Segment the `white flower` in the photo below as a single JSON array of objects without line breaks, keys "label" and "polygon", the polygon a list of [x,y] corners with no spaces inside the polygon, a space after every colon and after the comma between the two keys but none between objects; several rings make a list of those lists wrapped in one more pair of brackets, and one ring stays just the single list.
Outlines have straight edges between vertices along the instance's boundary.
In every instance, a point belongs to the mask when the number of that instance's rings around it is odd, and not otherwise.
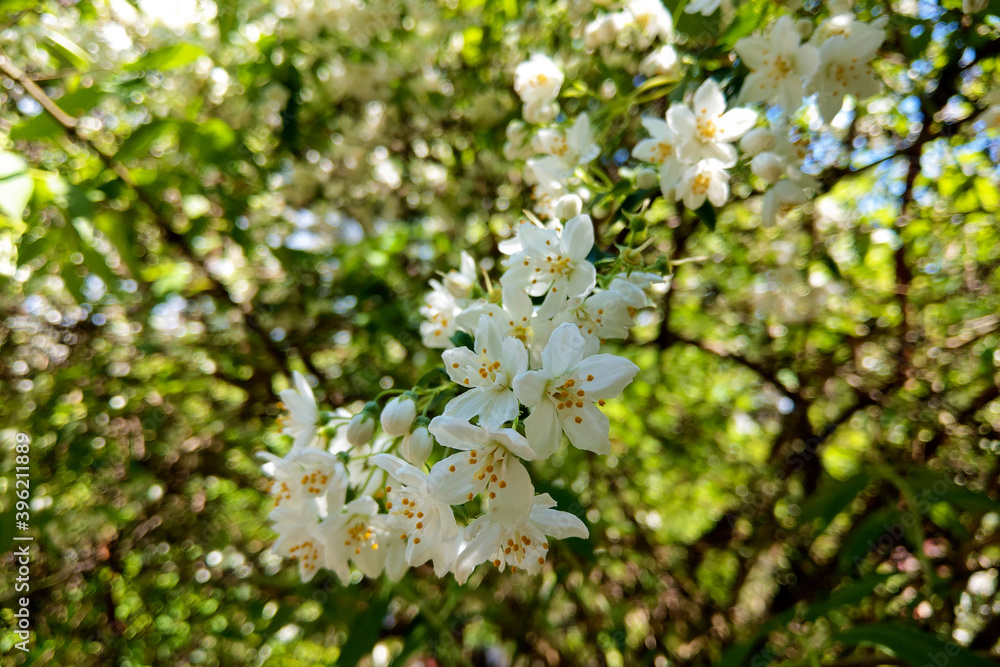
[{"label": "white flower", "polygon": [[626,11],[633,17],[631,22],[638,30],[636,45],[639,49],[645,49],[658,39],[669,41],[673,35],[673,24],[672,17],[660,0],[626,0]]},{"label": "white flower", "polygon": [[486,303],[471,307],[459,316],[459,325],[472,331],[484,315],[489,317],[499,325],[504,336],[519,339],[528,350],[532,351],[537,337],[535,329],[540,322],[535,316],[535,310],[530,298],[524,290],[512,285],[502,285],[502,305]]},{"label": "white flower", "polygon": [[354,415],[348,423],[346,431],[346,437],[349,443],[355,447],[360,447],[369,443],[374,435],[375,423],[371,415],[364,411]]},{"label": "white flower", "polygon": [[779,212],[786,208],[803,204],[808,201],[808,196],[803,187],[792,180],[781,180],[767,191],[764,196],[761,215],[764,227],[771,227],[776,223]]},{"label": "white flower", "polygon": [[564,75],[554,61],[542,54],[534,54],[530,59],[519,64],[515,71],[514,89],[526,105],[537,104],[547,105],[555,101],[564,80]]},{"label": "white flower", "polygon": [[803,79],[810,77],[816,71],[819,61],[819,53],[813,46],[800,44],[800,36],[791,17],[783,16],[773,25],[769,37],[753,36],[740,39],[733,48],[752,71],[746,79],[741,90],[741,99],[750,102],[776,103],[790,114],[800,106],[803,98]]},{"label": "white flower", "polygon": [[705,203],[706,199],[715,207],[723,206],[729,198],[729,174],[718,160],[707,159],[690,166],[674,163],[661,170],[661,188],[667,198],[672,192],[676,201],[683,201],[685,206],[690,209],[697,209]]},{"label": "white flower", "polygon": [[808,84],[808,92],[817,92],[817,105],[824,120],[829,123],[841,109],[845,96],[849,94],[861,100],[877,93],[881,88],[881,83],[870,67],[870,62],[877,52],[884,38],[882,31],[870,25],[858,23],[847,36],[835,35],[824,42],[819,50],[820,65]]},{"label": "white flower", "polygon": [[727,168],[735,164],[737,156],[736,149],[730,144],[737,140],[755,124],[757,115],[754,111],[742,108],[726,110],[726,99],[716,82],[709,78],[696,91],[693,98],[693,111],[684,104],[672,104],[667,113],[667,122],[679,140],[678,157],[682,162],[693,163],[703,159],[717,159]]},{"label": "white flower", "polygon": [[404,395],[391,399],[381,413],[380,420],[383,430],[388,436],[396,437],[408,434],[411,426],[416,417],[416,405],[412,399]]},{"label": "white flower", "polygon": [[450,339],[457,332],[456,318],[461,311],[461,307],[455,297],[438,280],[430,280],[432,291],[425,296],[425,301],[418,311],[425,319],[420,325],[420,329],[422,340],[425,346],[432,348],[445,348],[451,345]]},{"label": "white flower", "polygon": [[275,499],[276,509],[291,507],[296,508],[309,501],[316,501],[315,506],[320,515],[325,516],[328,511],[336,511],[344,505],[348,484],[348,475],[343,463],[333,454],[317,448],[309,447],[294,451],[282,459],[269,453],[262,453],[258,455],[267,461],[262,467],[263,472],[272,478],[270,493]]},{"label": "white flower", "polygon": [[663,45],[645,57],[641,62],[639,68],[640,73],[647,77],[662,76],[667,76],[673,78],[678,78],[680,73],[680,61],[674,48],[670,45]]},{"label": "white flower", "polygon": [[282,426],[281,434],[291,436],[294,440],[293,449],[298,449],[314,445],[317,439],[317,430],[319,419],[319,412],[314,395],[310,386],[303,375],[298,372],[293,372],[293,388],[282,390],[279,395],[285,408],[289,411],[288,415],[281,418],[279,422]]},{"label": "white flower", "polygon": [[271,549],[275,554],[298,561],[298,570],[302,582],[309,582],[326,562],[326,544],[322,537],[318,515],[315,508],[286,506],[273,512],[270,517],[274,522],[273,528],[279,535]]},{"label": "white flower", "polygon": [[484,514],[466,528],[470,539],[456,560],[454,568],[456,581],[463,585],[477,565],[489,561],[502,572],[508,564],[512,572],[523,571],[529,574],[537,574],[545,561],[549,547],[548,537],[563,539],[571,537],[586,538],[590,535],[585,524],[573,514],[553,509],[557,503],[547,494],[534,495],[528,514],[521,519]]},{"label": "white flower", "polygon": [[325,547],[324,566],[334,572],[345,586],[350,582],[350,571],[349,562],[353,562],[364,575],[370,578],[378,577],[383,572],[390,534],[385,523],[386,517],[378,515],[378,504],[371,496],[363,496],[347,504],[342,511],[328,516],[320,525],[320,531]]},{"label": "white flower", "polygon": [[433,447],[433,439],[425,426],[419,426],[404,437],[400,446],[400,452],[407,461],[415,466],[422,466],[429,457]]},{"label": "white flower", "polygon": [[609,420],[594,404],[603,405],[605,400],[618,396],[639,370],[631,361],[609,354],[598,354],[584,358],[585,340],[574,324],[564,323],[554,330],[542,355],[542,370],[528,371],[515,378],[514,391],[521,403],[534,408],[524,424],[529,445],[544,459],[556,450],[564,431],[575,447],[605,455],[610,451]]},{"label": "white flower", "polygon": [[600,149],[594,140],[588,115],[584,113],[579,116],[571,127],[565,131],[547,128],[538,131],[532,141],[532,146],[536,152],[542,153],[559,158],[566,171],[564,178],[568,176],[576,166],[586,164],[594,160],[600,153]]},{"label": "white flower", "polygon": [[770,130],[761,127],[752,129],[741,138],[739,142],[740,149],[746,154],[753,155],[772,149],[776,144],[776,140],[775,136]]},{"label": "white flower", "polygon": [[[553,323],[557,325],[567,322],[576,325],[588,344],[585,350],[585,356],[596,353],[602,341],[606,339],[619,339],[627,337],[629,328],[633,326],[634,322],[629,312],[629,305],[618,290],[604,290],[590,295],[584,299],[580,298],[572,299],[565,310],[553,319]],[[635,286],[628,285],[632,288],[638,290]]]},{"label": "white flower", "polygon": [[485,492],[490,514],[517,514],[524,510],[516,507],[532,494],[530,480],[520,459],[534,460],[539,457],[523,435],[510,428],[495,430],[483,428],[453,417],[439,416],[431,421],[429,430],[442,445],[463,451],[444,459],[434,466],[435,473],[433,484],[439,497],[450,499],[461,498],[463,502],[473,500],[476,495]]},{"label": "white flower", "polygon": [[693,0],[685,6],[684,12],[690,14],[700,13],[705,16],[709,16],[715,12],[721,4],[721,0]]},{"label": "white flower", "polygon": [[602,15],[586,25],[584,32],[584,44],[587,49],[593,49],[603,44],[615,42],[618,36],[628,25],[633,19],[632,15],[626,11]]},{"label": "white flower", "polygon": [[519,249],[504,261],[505,271],[501,278],[502,284],[515,286],[527,292],[530,296],[546,296],[539,313],[545,317],[556,313],[566,299],[582,296],[590,291],[596,283],[596,269],[586,258],[593,247],[594,237],[592,222],[588,215],[581,215],[567,221],[561,233],[539,228],[527,222],[521,224],[518,230]]},{"label": "white flower", "polygon": [[425,302],[418,311],[425,319],[420,326],[423,343],[430,348],[446,348],[451,346],[451,338],[457,331],[456,319],[461,310],[468,305],[468,299],[477,280],[475,263],[468,253],[463,252],[461,256],[461,267],[459,271],[450,271],[443,276],[443,281],[429,280],[432,290],[425,295]]},{"label": "white flower", "polygon": [[476,332],[474,351],[464,347],[445,351],[442,356],[448,376],[459,385],[471,389],[449,401],[444,410],[444,415],[469,420],[477,416],[480,424],[489,428],[497,428],[517,416],[518,405],[511,388],[513,377],[527,369],[528,356],[522,340],[512,337],[505,337],[495,319],[485,314],[480,317]]},{"label": "white flower", "polygon": [[762,152],[755,156],[751,161],[750,165],[752,173],[772,184],[776,183],[784,173],[784,166],[778,156],[770,152]]},{"label": "white flower", "polygon": [[[447,475],[447,467],[439,463],[428,474],[392,455],[382,454],[372,457],[372,463],[384,469],[397,482],[386,487],[386,508],[390,514],[387,524],[390,530],[390,540],[405,540],[405,563],[414,568],[432,559],[436,576],[442,576],[451,569],[457,552],[456,542],[461,538],[460,529],[455,520],[451,506],[466,503],[467,490],[454,486],[448,487],[461,495],[449,497],[441,495],[441,490],[446,487],[437,485],[437,480]],[[470,483],[468,490],[473,488]]]},{"label": "white flower", "polygon": [[654,118],[646,117],[641,120],[643,127],[650,133],[650,138],[640,141],[633,149],[632,156],[639,160],[657,165],[662,165],[676,158],[678,142],[678,138],[666,121]]}]

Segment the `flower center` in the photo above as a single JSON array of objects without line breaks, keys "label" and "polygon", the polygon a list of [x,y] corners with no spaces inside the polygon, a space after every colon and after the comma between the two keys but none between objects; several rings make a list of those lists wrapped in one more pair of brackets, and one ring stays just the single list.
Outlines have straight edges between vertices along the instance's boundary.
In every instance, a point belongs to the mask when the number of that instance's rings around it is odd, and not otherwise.
[{"label": "flower center", "polygon": [[316,570],[319,553],[318,549],[312,540],[307,540],[291,547],[289,551],[289,557],[293,559],[299,559],[301,567],[306,570]]},{"label": "flower center", "polygon": [[780,78],[786,78],[792,71],[791,64],[781,56],[776,56],[772,69],[775,75]]},{"label": "flower center", "polygon": [[701,141],[707,142],[714,140],[718,132],[717,126],[714,120],[702,117],[697,119],[696,124],[696,131]]},{"label": "flower center", "polygon": [[360,554],[362,546],[368,546],[373,550],[378,550],[378,544],[373,531],[362,521],[358,521],[349,527],[347,532],[348,538],[344,541],[345,546],[355,546],[355,554]]},{"label": "flower center", "polygon": [[691,189],[692,187],[692,192],[698,195],[704,195],[708,190],[711,179],[710,175],[706,172],[701,172],[693,179]]}]

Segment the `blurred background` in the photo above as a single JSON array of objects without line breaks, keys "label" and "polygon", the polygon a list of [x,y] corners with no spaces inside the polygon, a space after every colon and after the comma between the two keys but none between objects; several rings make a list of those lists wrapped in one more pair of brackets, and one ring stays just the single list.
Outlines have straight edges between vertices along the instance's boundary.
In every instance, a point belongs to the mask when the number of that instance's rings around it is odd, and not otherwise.
[{"label": "blurred background", "polygon": [[[736,40],[772,19],[781,6],[757,0],[679,19],[686,77],[678,87],[636,100],[641,51],[624,47],[584,52],[581,31],[598,11],[590,1],[361,0],[2,0],[0,4],[0,548],[0,662],[4,665],[769,665],[993,665],[1000,635],[997,357],[1000,323],[998,136],[980,117],[997,87],[997,1],[972,16],[957,2],[858,2],[858,17],[889,21],[876,67],[885,91],[803,139],[822,196],[764,228],[753,178],[734,180],[734,201],[709,217],[679,214],[660,199],[638,212],[650,227],[642,263],[673,273],[672,284],[619,350],[642,368],[623,398],[610,404],[613,452],[605,458],[568,448],[531,469],[542,491],[586,517],[591,537],[559,542],[537,578],[480,570],[465,588],[418,567],[398,584],[364,580],[343,588],[328,571],[305,585],[269,551],[267,481],[254,454],[286,451],[276,397],[295,369],[308,375],[325,405],[356,409],[384,388],[411,386],[441,358],[420,344],[418,309],[430,278],[457,266],[465,249],[496,279],[498,248],[529,202],[521,165],[504,158],[505,127],[521,113],[512,85],[513,67],[537,50],[559,58],[567,73],[563,104],[602,116],[592,211],[609,249],[630,206],[629,151],[643,135],[639,116],[658,114],[706,76],[739,81],[747,71],[729,55]],[[31,437],[32,651],[12,648],[15,434]],[[828,14],[821,2],[791,8],[809,18]]]}]

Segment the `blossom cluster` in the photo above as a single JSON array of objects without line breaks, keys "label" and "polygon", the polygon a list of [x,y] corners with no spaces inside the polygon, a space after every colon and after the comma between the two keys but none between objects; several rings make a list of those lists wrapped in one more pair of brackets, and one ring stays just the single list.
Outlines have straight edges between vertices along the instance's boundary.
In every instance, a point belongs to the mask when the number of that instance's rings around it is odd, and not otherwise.
[{"label": "blossom cluster", "polygon": [[[281,396],[289,412],[282,429],[295,443],[286,456],[264,455],[276,505],[270,517],[279,536],[274,551],[296,561],[304,581],[324,567],[349,583],[353,566],[360,574],[398,579],[407,569],[430,562],[438,577],[450,572],[463,584],[478,565],[488,561],[498,568],[537,573],[546,561],[550,540],[589,535],[579,516],[557,509],[550,495],[537,493],[526,463],[545,461],[564,444],[600,455],[611,452],[611,423],[600,407],[620,395],[640,369],[629,360],[601,350],[606,341],[626,338],[639,310],[649,305],[647,292],[664,278],[641,270],[626,270],[641,248],[626,247],[602,274],[595,264],[595,222],[583,211],[596,181],[591,172],[604,149],[600,136],[605,114],[592,103],[568,118],[559,101],[567,75],[553,58],[537,52],[513,70],[513,88],[522,105],[521,118],[508,124],[504,157],[522,163],[534,210],[498,248],[505,256],[498,286],[463,252],[460,267],[432,280],[420,311],[422,344],[441,352],[441,383],[385,392],[356,413],[319,411],[308,383],[300,376]],[[815,107],[822,122],[831,123],[849,95],[861,99],[878,91],[869,65],[884,38],[880,25],[858,22],[846,0],[835,0],[815,31],[809,20],[782,15],[760,34],[737,40],[733,56],[748,70],[732,106],[721,82],[708,77],[675,97],[663,117],[641,119],[649,136],[622,153],[637,160],[636,191],[660,190],[666,201],[691,210],[723,206],[731,197],[731,173],[745,157],[749,172],[768,185],[762,207],[763,224],[773,223],[782,207],[805,202],[818,185],[805,171],[808,149],[796,121]],[[627,0],[618,12],[600,13],[583,30],[585,51],[630,45],[644,53],[639,75],[657,77],[654,85],[677,84],[683,59],[675,50],[673,20],[659,0]],[[719,3],[689,2],[687,11],[711,14]],[[765,114],[748,106],[761,103],[771,106]]]},{"label": "blossom cluster", "polygon": [[[281,393],[288,412],[282,431],[295,442],[286,457],[264,454],[276,505],[270,516],[278,536],[275,553],[297,560],[303,581],[325,567],[347,584],[353,564],[363,575],[399,578],[408,568],[431,562],[438,576],[451,572],[463,584],[477,565],[488,561],[502,570],[537,572],[545,562],[551,538],[586,537],[589,531],[578,516],[558,510],[549,494],[536,494],[525,462],[546,460],[560,448],[564,436],[573,447],[599,454],[610,453],[610,421],[600,408],[621,393],[639,370],[631,361],[599,350],[604,340],[625,338],[637,311],[647,305],[646,289],[661,278],[641,271],[610,276],[605,289],[598,289],[596,267],[587,259],[594,245],[593,223],[588,215],[580,215],[551,230],[524,221],[502,251],[507,254],[499,290],[481,288],[472,258],[464,253],[460,269],[433,281],[422,310],[424,344],[445,350],[440,357],[450,383],[430,390],[418,388],[391,398],[382,409],[373,401],[357,414],[320,412],[305,378],[295,375],[295,387]],[[455,393],[432,420],[426,416],[435,395]],[[435,443],[455,452],[427,466]],[[461,526],[455,512],[461,505],[463,517],[482,509],[476,518]],[[463,334],[472,345],[455,344]]]}]

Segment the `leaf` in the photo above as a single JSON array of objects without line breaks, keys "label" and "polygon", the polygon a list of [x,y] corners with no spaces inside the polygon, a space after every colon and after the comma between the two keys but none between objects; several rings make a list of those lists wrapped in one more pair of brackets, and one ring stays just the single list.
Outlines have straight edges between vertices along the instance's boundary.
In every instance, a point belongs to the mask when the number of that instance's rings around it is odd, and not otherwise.
[{"label": "leaf", "polygon": [[85,51],[66,36],[44,25],[41,29],[45,39],[44,45],[47,51],[67,66],[80,70],[86,70],[93,62]]},{"label": "leaf", "polygon": [[155,120],[137,128],[128,136],[116,152],[116,157],[119,161],[145,157],[154,143],[172,129],[176,127],[176,123],[168,120]]},{"label": "leaf", "polygon": [[337,664],[352,667],[371,652],[381,635],[383,621],[386,615],[392,595],[386,594],[371,602],[367,610],[356,615],[347,633],[347,639],[342,648]]},{"label": "leaf", "polygon": [[895,574],[890,573],[886,574],[870,574],[839,588],[831,593],[826,599],[810,606],[807,610],[805,616],[805,621],[812,621],[825,616],[839,607],[845,605],[856,605],[874,592],[877,586],[884,583]]},{"label": "leaf", "polygon": [[[12,140],[21,140],[51,139],[62,135],[64,128],[47,113],[42,113],[12,127],[10,134]],[[103,90],[97,87],[82,88],[67,94],[56,100],[56,104],[70,116],[78,117],[88,112],[96,106],[104,94]]]},{"label": "leaf", "polygon": [[839,566],[842,571],[849,571],[852,567],[857,570],[863,562],[868,553],[878,546],[878,541],[885,533],[889,533],[893,545],[904,536],[903,519],[903,512],[894,508],[882,508],[873,513],[857,525],[845,540],[839,554]]},{"label": "leaf", "polygon": [[895,656],[909,664],[919,667],[928,664],[943,665],[947,664],[960,665],[964,667],[994,667],[995,663],[953,643],[944,641],[933,635],[897,622],[881,622],[854,627],[838,635],[835,639],[849,646],[856,646],[863,643],[879,645],[893,652]]},{"label": "leaf", "polygon": [[30,200],[34,187],[34,182],[28,172],[28,164],[16,154],[4,151],[0,153],[0,212],[17,222],[22,221],[22,215]]},{"label": "leaf", "polygon": [[802,512],[799,518],[799,525],[805,525],[817,519],[822,519],[821,526],[825,526],[839,513],[845,509],[864,488],[869,484],[870,478],[866,472],[862,472],[844,481],[832,481],[822,488],[807,501],[803,503]]},{"label": "leaf", "polygon": [[715,231],[717,218],[715,210],[710,203],[706,201],[702,206],[698,208],[695,212],[699,218],[703,221],[710,231]]},{"label": "leaf", "polygon": [[122,69],[126,71],[137,71],[156,70],[165,71],[182,67],[191,63],[206,54],[205,50],[198,46],[188,43],[180,43],[161,48],[147,53],[131,63],[125,65]]}]

